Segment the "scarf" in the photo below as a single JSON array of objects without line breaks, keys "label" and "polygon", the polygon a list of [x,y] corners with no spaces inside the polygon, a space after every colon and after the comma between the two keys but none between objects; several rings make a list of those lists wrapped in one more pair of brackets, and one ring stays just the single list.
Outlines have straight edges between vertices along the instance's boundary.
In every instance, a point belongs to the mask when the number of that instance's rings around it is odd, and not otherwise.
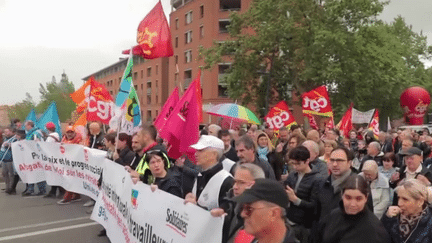
[{"label": "scarf", "polygon": [[344,182],[349,176],[351,174],[351,170],[349,170],[343,174],[340,178],[336,179],[335,180],[334,176],[331,176],[332,181],[331,183],[334,189],[334,192],[335,194],[341,191],[341,186]]},{"label": "scarf", "polygon": [[268,147],[263,147],[263,148],[258,146],[258,148],[257,152],[259,156],[259,158],[263,160],[268,162],[268,160],[267,155],[269,151]]},{"label": "scarf", "polygon": [[410,235],[415,228],[420,219],[425,215],[426,215],[426,209],[425,209],[416,215],[409,215],[407,216],[400,214],[399,230],[403,239],[406,240]]}]

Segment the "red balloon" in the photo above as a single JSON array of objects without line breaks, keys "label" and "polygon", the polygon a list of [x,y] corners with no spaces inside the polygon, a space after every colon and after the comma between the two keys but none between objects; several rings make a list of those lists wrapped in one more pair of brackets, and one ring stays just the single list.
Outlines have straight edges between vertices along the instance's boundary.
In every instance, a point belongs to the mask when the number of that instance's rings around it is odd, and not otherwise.
[{"label": "red balloon", "polygon": [[406,89],[401,95],[400,100],[400,104],[405,114],[409,119],[409,123],[412,125],[419,125],[423,124],[423,118],[428,109],[431,99],[429,92],[425,89],[421,87],[415,86]]}]

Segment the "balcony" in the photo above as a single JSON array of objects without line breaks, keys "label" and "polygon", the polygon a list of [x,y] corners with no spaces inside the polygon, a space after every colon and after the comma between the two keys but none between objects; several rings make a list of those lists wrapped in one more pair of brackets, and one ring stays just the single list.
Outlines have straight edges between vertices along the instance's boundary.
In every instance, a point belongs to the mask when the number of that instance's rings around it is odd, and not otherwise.
[{"label": "balcony", "polygon": [[147,88],[147,95],[150,95],[152,93],[152,89],[151,88]]}]

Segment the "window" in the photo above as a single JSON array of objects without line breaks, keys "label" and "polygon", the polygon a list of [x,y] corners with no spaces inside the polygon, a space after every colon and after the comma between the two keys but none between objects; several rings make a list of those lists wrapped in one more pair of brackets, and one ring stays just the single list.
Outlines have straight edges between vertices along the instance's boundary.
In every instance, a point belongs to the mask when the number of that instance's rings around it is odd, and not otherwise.
[{"label": "window", "polygon": [[152,117],[151,110],[147,110],[147,121],[152,121]]},{"label": "window", "polygon": [[221,97],[228,97],[227,86],[228,86],[226,80],[226,74],[231,65],[229,64],[219,64],[218,67],[218,96]]},{"label": "window", "polygon": [[156,110],[156,116],[157,118],[159,114],[159,110]]},{"label": "window", "polygon": [[147,70],[147,77],[151,77],[151,67],[148,67]]},{"label": "window", "polygon": [[178,48],[178,38],[176,35],[175,40],[175,48]]},{"label": "window", "polygon": [[177,31],[179,27],[179,20],[177,17],[175,21],[175,27]]},{"label": "window", "polygon": [[175,55],[175,64],[178,64],[178,55]]},{"label": "window", "polygon": [[185,35],[185,44],[191,43],[192,41],[192,30],[190,30],[186,32]]},{"label": "window", "polygon": [[134,72],[134,78],[132,79],[137,80],[138,78],[138,73],[136,72]]},{"label": "window", "polygon": [[202,24],[199,28],[199,32],[200,38],[204,38],[204,27]]},{"label": "window", "polygon": [[158,75],[158,65],[156,65],[156,75]]},{"label": "window", "polygon": [[134,85],[134,89],[137,90],[138,88],[138,86],[136,85]]},{"label": "window", "polygon": [[230,24],[230,20],[228,19],[221,19],[223,20],[219,20],[219,33],[227,33],[228,31],[228,27]]},{"label": "window", "polygon": [[204,16],[204,7],[202,4],[200,7],[200,18],[203,18]]},{"label": "window", "polygon": [[220,0],[220,11],[239,11],[241,8],[241,0]]},{"label": "window", "polygon": [[192,62],[192,50],[189,50],[185,51],[185,63],[189,63]]},{"label": "window", "polygon": [[143,91],[143,84],[141,84],[141,91]]},{"label": "window", "polygon": [[149,95],[148,93],[147,98],[147,104],[150,105],[151,103],[151,94]]},{"label": "window", "polygon": [[141,71],[141,78],[142,80],[144,76],[143,71],[142,69]]},{"label": "window", "polygon": [[193,19],[192,15],[192,11],[189,11],[189,12],[185,14],[185,25],[187,25],[191,23]]},{"label": "window", "polygon": [[159,103],[158,99],[158,95],[156,93],[156,103],[155,101],[156,104]]},{"label": "window", "polygon": [[156,85],[155,83],[157,89],[158,87],[158,80],[156,80]]},{"label": "window", "polygon": [[192,70],[189,69],[189,70],[184,71],[184,89],[188,89],[187,88],[191,82],[192,80]]}]

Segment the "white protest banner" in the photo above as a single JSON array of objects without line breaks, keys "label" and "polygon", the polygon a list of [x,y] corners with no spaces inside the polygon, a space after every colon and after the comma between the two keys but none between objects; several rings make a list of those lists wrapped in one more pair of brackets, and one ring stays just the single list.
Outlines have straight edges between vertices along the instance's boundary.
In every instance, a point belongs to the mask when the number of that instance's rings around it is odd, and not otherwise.
[{"label": "white protest banner", "polygon": [[97,185],[102,170],[102,166],[105,160],[106,152],[82,146],[82,145],[51,143],[31,141],[24,140],[12,144],[12,150],[15,169],[24,183],[34,183],[46,181],[48,185],[60,186],[69,191],[89,196],[95,200],[100,192]]},{"label": "white protest banner", "polygon": [[352,123],[359,124],[365,123],[369,123],[370,122],[375,111],[375,109],[372,109],[368,111],[364,112],[359,111],[354,108],[352,110]]},{"label": "white protest banner", "polygon": [[131,242],[150,243],[156,242],[161,243],[167,242],[172,243],[194,243],[192,242],[220,243],[221,241],[223,218],[215,218],[211,216],[209,212],[193,204],[184,204],[184,200],[160,190],[152,192],[149,186],[139,182],[134,185],[129,174],[122,166],[107,160],[104,167],[101,192],[95,205],[91,218],[104,226],[111,241],[118,243],[124,242],[131,243]]}]

